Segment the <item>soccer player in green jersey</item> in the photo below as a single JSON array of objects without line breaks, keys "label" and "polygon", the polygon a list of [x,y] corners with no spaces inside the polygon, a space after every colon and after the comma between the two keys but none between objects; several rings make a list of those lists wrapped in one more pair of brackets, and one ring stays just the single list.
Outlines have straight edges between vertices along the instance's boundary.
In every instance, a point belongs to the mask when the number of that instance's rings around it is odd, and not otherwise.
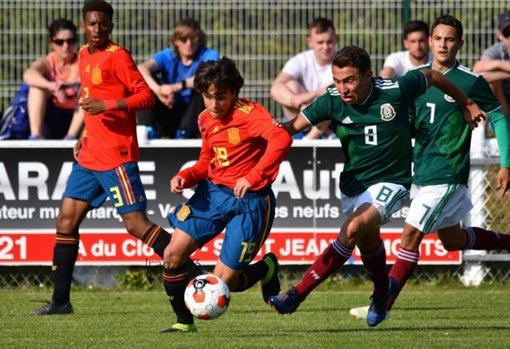
[{"label": "soccer player in green jersey", "polygon": [[455,99],[464,108],[465,118],[470,123],[476,123],[484,113],[462,91],[440,73],[432,70],[411,71],[393,81],[373,77],[369,55],[364,49],[354,46],[346,46],[334,57],[332,69],[334,85],[328,87],[326,93],[305,109],[294,119],[283,125],[292,134],[326,120],[331,120],[332,126],[342,145],[346,160],[340,179],[341,200],[343,212],[347,218],[342,225],[338,236],[315,261],[305,273],[300,282],[287,292],[269,298],[268,303],[280,313],[293,313],[310,292],[348,260],[356,246],[360,249],[362,262],[374,284],[371,306],[366,321],[369,326],[375,326],[386,317],[386,299],[388,287],[388,277],[385,248],[380,236],[380,226],[388,221],[393,213],[400,208],[401,200],[407,196],[411,181],[411,143],[409,119],[409,110],[416,98],[425,93],[430,84],[439,87]]},{"label": "soccer player in green jersey", "polygon": [[[389,276],[389,285],[387,306],[389,311],[402,288],[415,269],[419,259],[419,246],[425,234],[436,231],[446,250],[451,251],[468,249],[479,250],[510,249],[510,236],[476,227],[468,227],[462,228],[460,222],[472,207],[467,191],[467,184],[470,170],[470,155],[471,134],[469,125],[463,120],[461,107],[448,95],[433,86],[416,101],[414,124],[416,135],[414,151],[414,172],[411,192],[412,200],[405,223],[396,262],[391,269]],[[498,195],[503,196],[509,187],[510,165],[509,127],[498,100],[493,94],[486,80],[480,75],[474,73],[456,60],[456,55],[463,45],[463,28],[460,21],[448,14],[436,19],[431,28],[430,45],[433,56],[433,62],[418,69],[433,69],[441,73],[459,86],[479,106],[486,112],[494,127],[501,155],[500,161],[501,167],[497,176]],[[367,315],[367,307],[351,309],[351,314],[364,319]]]}]

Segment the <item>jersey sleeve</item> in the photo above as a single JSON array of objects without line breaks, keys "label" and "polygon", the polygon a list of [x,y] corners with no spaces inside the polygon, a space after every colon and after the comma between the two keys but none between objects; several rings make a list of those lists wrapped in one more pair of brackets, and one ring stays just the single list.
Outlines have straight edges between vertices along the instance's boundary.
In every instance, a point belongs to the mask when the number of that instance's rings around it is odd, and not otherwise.
[{"label": "jersey sleeve", "polygon": [[[334,85],[330,85],[326,90],[326,93],[320,96],[311,104],[300,112],[311,125],[316,125],[323,121],[330,120],[332,116],[334,103],[334,98],[340,100],[339,93]],[[341,107],[342,102],[338,103]]]},{"label": "jersey sleeve", "polygon": [[[214,154],[206,136],[203,133],[201,138],[202,142],[200,153],[197,162],[190,167],[184,169],[178,172],[178,175],[182,176],[185,180],[185,184],[186,188],[192,187],[199,182],[208,178],[208,172],[211,161],[213,160]],[[199,123],[201,118],[203,114],[199,114]],[[199,128],[200,132],[203,130]]]},{"label": "jersey sleeve", "polygon": [[130,93],[130,96],[125,98],[128,106],[128,110],[139,110],[152,108],[155,104],[155,98],[154,94],[145,81],[138,69],[136,64],[129,53],[124,50],[118,50],[114,62],[114,71],[116,76]]},{"label": "jersey sleeve", "polygon": [[478,76],[473,86],[470,96],[479,107],[487,113],[490,122],[492,123],[495,133],[500,153],[500,161],[501,167],[510,167],[510,142],[509,138],[510,132],[510,127],[499,102],[492,92],[490,86],[482,76]]},{"label": "jersey sleeve", "polygon": [[494,95],[487,81],[480,75],[476,79],[468,96],[483,110],[487,113],[494,111],[501,111],[501,105],[498,99]]},{"label": "jersey sleeve", "polygon": [[425,93],[428,87],[429,87],[427,77],[419,70],[410,70],[403,76],[396,79],[398,83],[403,96],[413,100]]},{"label": "jersey sleeve", "polygon": [[254,118],[249,127],[254,137],[260,137],[266,140],[267,144],[264,153],[257,163],[248,173],[245,178],[252,186],[256,186],[265,179],[271,179],[271,182],[276,177],[281,163],[289,151],[292,143],[292,139],[288,133],[280,126],[275,124],[273,118],[266,110],[259,106],[255,111],[260,115]]},{"label": "jersey sleeve", "polygon": [[[509,141],[510,129],[509,124],[505,116],[502,112],[492,112],[488,114],[490,119],[493,125],[498,145],[500,156],[500,167],[510,168],[510,139]],[[497,116],[493,115],[497,113]]]}]

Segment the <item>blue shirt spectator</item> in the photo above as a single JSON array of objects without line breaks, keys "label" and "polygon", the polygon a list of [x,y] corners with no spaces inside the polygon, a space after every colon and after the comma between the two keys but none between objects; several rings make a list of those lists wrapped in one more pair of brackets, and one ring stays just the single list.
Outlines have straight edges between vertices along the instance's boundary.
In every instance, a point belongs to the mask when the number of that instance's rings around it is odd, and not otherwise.
[{"label": "blue shirt spectator", "polygon": [[202,96],[193,89],[194,74],[200,62],[211,60],[219,60],[220,56],[218,52],[206,46],[206,36],[196,19],[188,18],[176,24],[170,40],[171,46],[155,53],[151,59],[138,65],[139,69],[149,86],[158,98],[155,108],[137,113],[138,124],[146,125],[153,128],[155,135],[151,138],[175,138],[179,139],[194,138],[198,135],[197,119],[199,114],[204,108]]}]

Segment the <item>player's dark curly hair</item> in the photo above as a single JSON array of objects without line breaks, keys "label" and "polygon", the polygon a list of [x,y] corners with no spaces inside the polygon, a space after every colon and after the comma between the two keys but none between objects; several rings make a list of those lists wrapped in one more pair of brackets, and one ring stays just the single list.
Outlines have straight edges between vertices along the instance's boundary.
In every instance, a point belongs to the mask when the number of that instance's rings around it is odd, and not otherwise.
[{"label": "player's dark curly hair", "polygon": [[237,95],[244,84],[244,80],[238,70],[234,61],[224,56],[218,61],[208,61],[200,63],[195,74],[194,85],[195,90],[202,94],[209,90],[210,86],[214,86],[219,90],[231,90]]},{"label": "player's dark curly hair", "polygon": [[357,46],[352,45],[344,47],[336,54],[332,63],[335,66],[339,68],[350,67],[356,68],[363,74],[371,70],[371,60],[369,55],[367,51]]},{"label": "player's dark curly hair", "polygon": [[85,19],[86,13],[94,11],[106,13],[111,21],[113,20],[113,16],[114,12],[113,8],[108,2],[101,0],[90,0],[85,2],[84,6],[82,8],[82,13],[83,19]]}]

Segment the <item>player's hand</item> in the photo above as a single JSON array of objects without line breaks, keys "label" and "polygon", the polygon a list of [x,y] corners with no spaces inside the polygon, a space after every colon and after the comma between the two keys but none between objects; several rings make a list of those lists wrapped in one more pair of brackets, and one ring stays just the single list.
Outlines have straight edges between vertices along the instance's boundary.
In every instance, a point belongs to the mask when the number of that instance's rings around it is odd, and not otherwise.
[{"label": "player's hand", "polygon": [[505,195],[509,188],[510,184],[510,168],[502,168],[498,171],[497,178],[497,191],[499,196],[502,197]]},{"label": "player's hand", "polygon": [[89,114],[94,115],[101,113],[106,110],[106,106],[104,101],[102,100],[97,99],[93,98],[82,98],[80,102],[81,103],[79,103],[83,110],[87,111]]},{"label": "player's hand", "polygon": [[74,143],[73,150],[73,156],[76,161],[78,161],[79,153],[81,149],[82,145],[82,141],[80,136],[75,144]]},{"label": "player's hand", "polygon": [[479,106],[475,103],[474,102],[467,104],[463,109],[464,118],[472,131],[475,128],[480,124],[486,120],[487,120],[487,116],[485,112],[479,108]]},{"label": "player's hand", "polygon": [[56,99],[59,103],[64,103],[66,99],[66,95],[65,90],[66,87],[64,82],[62,81],[52,81],[50,84],[49,88],[48,88],[50,92]]},{"label": "player's hand", "polygon": [[170,189],[171,193],[182,195],[185,188],[185,179],[182,177],[178,175],[177,175],[172,178],[171,177],[170,185]]},{"label": "player's hand", "polygon": [[234,188],[233,189],[234,194],[236,198],[240,198],[244,197],[247,192],[251,187],[251,184],[247,181],[245,177],[243,177],[238,179]]}]

